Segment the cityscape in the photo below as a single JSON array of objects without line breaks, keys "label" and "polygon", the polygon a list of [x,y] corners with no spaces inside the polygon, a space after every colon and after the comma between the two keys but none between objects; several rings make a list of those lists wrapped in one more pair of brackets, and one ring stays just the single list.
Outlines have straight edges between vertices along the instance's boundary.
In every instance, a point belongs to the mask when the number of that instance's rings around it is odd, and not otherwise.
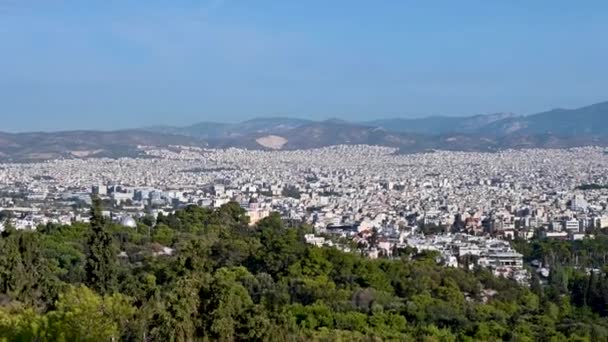
[{"label": "cityscape", "polygon": [[608,342],[608,43],[608,1],[419,1],[88,0],[34,1],[0,0],[0,342],[385,342]]},{"label": "cityscape", "polygon": [[306,238],[307,242],[319,246],[329,245],[349,249],[344,241],[354,242],[368,258],[391,257],[395,250],[409,246],[421,250],[440,251],[440,264],[450,267],[459,267],[463,256],[476,255],[478,264],[490,268],[496,275],[512,277],[525,284],[531,278],[523,266],[522,255],[512,249],[508,241],[541,238],[571,240],[592,239],[596,231],[608,228],[608,173],[608,155],[605,148],[593,147],[553,150],[513,150],[497,153],[440,152],[399,156],[393,148],[358,145],[294,151],[258,151],[235,149],[206,149],[182,146],[166,148],[141,147],[148,158],[57,160],[38,163],[0,165],[1,211],[15,229],[36,229],[39,225],[87,222],[91,196],[98,196],[108,204],[104,214],[117,222],[136,229],[138,220],[150,215],[154,220],[159,213],[167,214],[190,205],[217,208],[231,201],[238,202],[246,211],[252,225],[276,211],[284,221],[305,223],[314,229]]}]

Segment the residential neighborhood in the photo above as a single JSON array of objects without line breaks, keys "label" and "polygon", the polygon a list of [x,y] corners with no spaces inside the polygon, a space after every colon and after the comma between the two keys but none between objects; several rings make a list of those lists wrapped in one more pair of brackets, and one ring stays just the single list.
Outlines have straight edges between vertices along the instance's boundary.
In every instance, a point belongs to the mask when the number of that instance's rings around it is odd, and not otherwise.
[{"label": "residential neighborhood", "polygon": [[537,238],[578,240],[593,237],[596,230],[608,228],[608,180],[605,171],[608,166],[608,155],[603,147],[545,150],[514,150],[492,153],[438,151],[404,156],[393,148],[358,145],[294,151],[256,151],[240,149],[206,149],[178,146],[168,148],[140,147],[148,158],[92,159],[70,159],[31,163],[0,164],[0,195],[1,229],[8,223],[18,229],[32,229],[49,223],[62,224],[87,221],[91,196],[99,196],[104,202],[104,213],[117,223],[134,228],[143,217],[152,218],[186,206],[218,207],[235,200],[246,210],[252,225],[276,211],[286,221],[309,224],[313,231],[306,237],[309,243],[347,249],[357,245],[370,258],[393,257],[396,250],[407,247],[439,252],[438,261],[448,266],[463,267],[463,256],[474,256],[475,264],[493,269],[493,273],[525,281],[522,257],[511,248],[509,241]]}]

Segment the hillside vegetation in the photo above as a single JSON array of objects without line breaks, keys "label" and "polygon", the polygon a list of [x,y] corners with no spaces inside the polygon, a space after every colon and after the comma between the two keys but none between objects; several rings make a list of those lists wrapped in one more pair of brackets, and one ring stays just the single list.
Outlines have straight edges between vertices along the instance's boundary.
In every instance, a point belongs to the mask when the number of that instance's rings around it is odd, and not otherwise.
[{"label": "hillside vegetation", "polygon": [[[563,271],[544,288],[535,280],[529,290],[505,279],[499,279],[480,269],[468,271],[437,266],[434,254],[403,250],[397,260],[369,260],[356,253],[346,253],[330,248],[318,248],[302,243],[308,227],[286,228],[278,215],[272,215],[250,228],[248,218],[238,204],[230,203],[214,210],[191,206],[168,216],[160,216],[155,224],[150,218],[143,218],[136,229],[111,224],[101,214],[100,202],[95,199],[90,224],[48,225],[33,231],[16,231],[8,226],[0,239],[0,341],[182,341],[205,340],[237,341],[242,340],[278,341],[366,341],[394,340],[407,341],[600,341],[608,339],[608,322],[599,300],[608,291],[608,282],[599,276],[590,279]],[[593,285],[573,296],[574,285],[581,286],[586,282]],[[531,248],[529,253],[547,253],[553,249]],[[596,304],[587,306],[592,299]]]}]

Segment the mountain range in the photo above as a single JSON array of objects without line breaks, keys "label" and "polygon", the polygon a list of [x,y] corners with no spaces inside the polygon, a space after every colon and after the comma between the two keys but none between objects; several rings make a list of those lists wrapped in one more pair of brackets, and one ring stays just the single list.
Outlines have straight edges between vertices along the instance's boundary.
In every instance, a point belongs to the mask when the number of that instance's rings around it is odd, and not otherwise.
[{"label": "mountain range", "polygon": [[238,123],[203,122],[184,127],[160,126],[108,132],[100,131],[80,131],[17,133],[0,133],[0,159],[18,161],[60,158],[111,157],[139,155],[141,145],[161,146],[176,145],[186,145],[206,147],[237,147],[253,149],[306,149],[341,144],[368,144],[394,147],[405,153],[439,150],[480,151],[495,151],[512,148],[561,148],[592,145],[608,146],[608,101],[577,109],[558,109],[526,116],[507,113],[461,117],[392,118],[361,122],[353,122],[336,119],[320,121],[280,117],[258,118]]}]

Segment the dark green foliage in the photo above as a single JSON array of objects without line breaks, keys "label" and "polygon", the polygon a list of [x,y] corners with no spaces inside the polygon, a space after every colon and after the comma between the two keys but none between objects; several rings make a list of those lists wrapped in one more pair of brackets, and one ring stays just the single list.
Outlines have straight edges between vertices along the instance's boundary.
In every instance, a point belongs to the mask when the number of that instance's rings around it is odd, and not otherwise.
[{"label": "dark green foliage", "polygon": [[608,185],[592,184],[582,184],[584,185],[577,186],[576,189],[579,190],[595,190],[608,189]]},{"label": "dark green foliage", "polygon": [[536,240],[529,244],[518,241],[515,245],[518,250],[523,253],[527,260],[538,260],[546,267],[551,267],[551,272],[545,288],[541,286],[537,275],[532,276],[531,290],[541,299],[550,299],[557,302],[568,296],[573,305],[587,311],[591,311],[603,317],[608,317],[608,280],[605,267],[608,255],[608,236],[600,234],[594,239],[587,239],[576,241]]},{"label": "dark green foliage", "polygon": [[56,296],[59,284],[57,277],[53,272],[53,264],[43,256],[43,252],[40,248],[41,240],[38,233],[27,231],[13,231],[0,238],[0,293],[7,295],[12,299],[22,302],[37,308],[51,306]]},{"label": "dark green foliage", "polygon": [[[159,218],[149,233],[106,223],[96,200],[92,209],[90,225],[46,226],[35,232],[13,231],[4,234],[0,240],[0,340],[128,340],[181,341],[204,340],[242,341],[387,341],[541,341],[562,340],[603,341],[608,337],[608,280],[604,274],[579,272],[569,265],[555,268],[547,286],[535,276],[529,289],[508,280],[496,278],[484,270],[465,271],[437,266],[435,253],[418,253],[414,250],[403,250],[400,258],[369,260],[356,253],[345,253],[333,248],[316,248],[303,243],[306,227],[287,228],[276,213],[250,228],[244,209],[234,202],[213,210],[193,206]],[[589,264],[601,256],[601,249],[590,241],[574,246],[540,242],[529,246],[527,255],[550,260],[568,260],[567,251],[590,250]],[[173,254],[162,254],[171,247]]]},{"label": "dark green foliage", "polygon": [[550,267],[555,265],[562,266],[585,267],[601,268],[608,263],[608,235],[603,234],[599,234],[593,239],[586,239],[573,241],[553,240],[535,240],[528,244],[522,241],[516,242],[514,246],[519,252],[523,254],[528,261],[537,260]]},{"label": "dark green foliage", "polygon": [[285,186],[282,191],[282,195],[285,197],[289,197],[293,198],[298,199],[301,197],[300,191],[296,187],[292,185],[287,185],[289,186]]},{"label": "dark green foliage", "polygon": [[91,225],[91,231],[87,246],[87,255],[85,267],[86,277],[86,284],[93,289],[103,294],[112,293],[116,287],[117,273],[117,256],[116,249],[112,240],[112,236],[108,233],[105,221],[101,209],[101,200],[98,198],[93,198],[90,221]]}]

